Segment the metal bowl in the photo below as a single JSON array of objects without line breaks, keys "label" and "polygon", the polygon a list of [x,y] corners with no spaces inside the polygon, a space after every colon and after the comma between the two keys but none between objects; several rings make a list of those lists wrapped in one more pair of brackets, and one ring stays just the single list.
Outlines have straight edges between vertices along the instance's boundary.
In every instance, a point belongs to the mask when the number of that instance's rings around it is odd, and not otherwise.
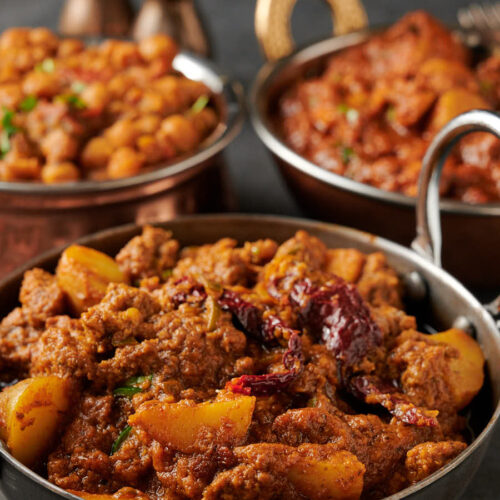
[{"label": "metal bowl", "polygon": [[[470,293],[456,280],[433,263],[408,249],[377,236],[340,226],[299,219],[263,216],[223,215],[180,218],[159,225],[171,230],[182,245],[198,245],[214,241],[221,237],[231,236],[242,242],[249,240],[268,237],[281,241],[291,237],[298,229],[304,229],[323,240],[328,247],[355,247],[364,252],[382,251],[407,284],[408,296],[421,297],[413,302],[413,307],[420,320],[439,329],[444,329],[458,323],[472,325],[487,360],[487,375],[485,385],[471,405],[471,423],[476,435],[469,447],[450,463],[421,482],[390,497],[393,500],[402,498],[429,499],[456,499],[463,491],[479,465],[500,415],[500,336],[492,318]],[[20,498],[41,500],[72,499],[77,498],[52,484],[15,460],[2,445],[0,449],[0,488],[10,500]],[[0,314],[4,315],[17,304],[17,296],[24,271],[34,266],[53,271],[61,252],[59,248],[33,260],[11,274],[0,283]],[[140,227],[128,225],[95,234],[81,239],[81,243],[113,255],[131,238],[140,232]],[[421,294],[424,282],[428,290],[424,299]]]},{"label": "metal bowl", "polygon": [[173,68],[191,79],[201,81],[213,92],[215,106],[220,117],[220,123],[216,129],[194,153],[160,164],[140,175],[116,180],[98,181],[85,181],[56,185],[47,185],[36,183],[0,182],[0,276],[41,252],[95,231],[129,222],[143,223],[149,220],[168,220],[180,214],[188,214],[204,211],[221,211],[227,208],[229,195],[221,153],[240,131],[243,120],[243,93],[239,84],[229,80],[217,66],[200,57],[182,51],[174,59]]},{"label": "metal bowl", "polygon": [[[277,104],[281,95],[294,82],[308,74],[316,74],[333,54],[366,40],[377,30],[366,29],[318,42],[295,52],[291,55],[275,62],[268,62],[259,72],[252,86],[249,98],[250,115],[257,134],[272,153],[283,176],[305,212],[316,217],[372,232],[406,245],[411,241],[415,224],[415,199],[402,194],[383,190],[325,170],[298,154],[282,141],[275,121]],[[497,261],[500,244],[500,203],[473,205],[453,200],[442,200],[440,204],[443,222],[443,237],[445,248],[443,257],[444,267],[467,285],[489,289],[498,289],[500,282],[500,266],[491,265]]]}]

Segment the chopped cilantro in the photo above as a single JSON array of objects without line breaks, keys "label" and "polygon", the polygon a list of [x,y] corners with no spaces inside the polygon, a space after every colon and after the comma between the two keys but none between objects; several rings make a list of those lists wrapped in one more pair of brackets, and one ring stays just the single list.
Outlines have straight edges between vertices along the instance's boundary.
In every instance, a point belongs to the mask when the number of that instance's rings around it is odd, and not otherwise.
[{"label": "chopped cilantro", "polygon": [[47,58],[35,66],[35,70],[40,72],[49,73],[53,73],[55,69],[55,63],[53,59],[51,58]]},{"label": "chopped cilantro", "polygon": [[38,102],[37,96],[29,95],[20,103],[20,109],[23,111],[29,111],[33,110],[36,106]]},{"label": "chopped cilantro", "polygon": [[342,162],[345,164],[349,163],[349,162],[355,155],[355,153],[353,149],[349,147],[342,147],[341,152]]},{"label": "chopped cilantro", "polygon": [[193,115],[194,115],[202,111],[207,105],[209,101],[209,97],[207,95],[203,95],[199,97],[198,98],[191,107],[189,113]]}]

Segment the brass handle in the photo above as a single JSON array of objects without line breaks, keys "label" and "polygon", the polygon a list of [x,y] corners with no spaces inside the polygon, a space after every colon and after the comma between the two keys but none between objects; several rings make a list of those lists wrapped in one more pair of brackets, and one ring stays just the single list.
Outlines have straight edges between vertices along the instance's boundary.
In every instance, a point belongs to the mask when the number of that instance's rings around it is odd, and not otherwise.
[{"label": "brass handle", "polygon": [[[292,36],[290,22],[292,13],[297,0],[258,0],[255,13],[255,32],[265,56],[268,60],[275,60],[287,56],[293,51],[295,45]],[[334,35],[338,35],[361,29],[369,23],[361,0],[326,0],[330,7],[332,14],[334,30]]]}]

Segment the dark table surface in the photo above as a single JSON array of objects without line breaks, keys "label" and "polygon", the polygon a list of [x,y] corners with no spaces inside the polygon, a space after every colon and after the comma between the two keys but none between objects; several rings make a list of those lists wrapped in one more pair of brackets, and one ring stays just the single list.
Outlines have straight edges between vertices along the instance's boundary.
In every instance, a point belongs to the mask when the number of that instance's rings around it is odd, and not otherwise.
[{"label": "dark table surface", "polygon": [[[226,155],[239,210],[243,212],[301,215],[300,211],[286,189],[273,165],[270,157],[247,123],[239,137],[228,149]],[[242,82],[247,90],[263,60],[253,30],[253,20],[254,0],[199,0],[198,4],[208,27],[216,61],[229,74]],[[456,22],[456,11],[461,6],[466,5],[473,0],[406,0],[397,2],[393,0],[364,0],[371,24],[380,24],[393,22],[406,12],[419,7],[426,10],[448,23]],[[61,0],[0,0],[0,30],[13,26],[47,26],[56,30]],[[480,468],[463,495],[465,499],[491,500],[500,498],[500,430],[498,427],[489,449]],[[327,35],[331,31],[330,16],[322,0],[303,0],[298,3],[293,16],[292,30],[300,43],[312,41]],[[138,5],[141,1],[137,0],[133,2]]]}]

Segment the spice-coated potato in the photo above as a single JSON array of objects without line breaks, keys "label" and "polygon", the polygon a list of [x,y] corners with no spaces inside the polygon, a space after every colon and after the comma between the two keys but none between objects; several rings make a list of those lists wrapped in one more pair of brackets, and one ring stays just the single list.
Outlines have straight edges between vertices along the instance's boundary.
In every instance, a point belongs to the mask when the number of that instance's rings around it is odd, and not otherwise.
[{"label": "spice-coated potato", "polygon": [[431,336],[432,340],[450,345],[458,350],[459,355],[455,358],[451,358],[449,362],[452,375],[449,381],[452,385],[452,389],[455,397],[455,402],[457,409],[461,409],[467,405],[479,391],[482,386],[484,379],[483,367],[485,359],[480,347],[477,342],[463,331],[458,329],[451,329]]},{"label": "spice-coated potato", "polygon": [[129,419],[129,425],[141,428],[154,439],[162,444],[187,453],[193,451],[204,430],[215,434],[217,441],[235,445],[242,443],[246,436],[250,425],[255,404],[255,397],[247,396],[242,396],[234,399],[194,404],[183,402],[171,404],[158,401],[147,402],[133,415]]},{"label": "spice-coated potato", "polygon": [[71,245],[62,254],[57,267],[56,274],[59,286],[66,293],[70,303],[76,313],[82,313],[91,306],[99,302],[105,294],[108,284],[114,282],[125,282],[125,277],[114,260],[107,255],[91,248],[77,245]]},{"label": "spice-coated potato", "polygon": [[33,465],[43,456],[55,435],[62,418],[69,406],[70,392],[69,381],[55,376],[42,376],[24,380],[3,390],[0,394],[0,436],[6,443],[8,448],[12,455],[25,465]]},{"label": "spice-coated potato", "polygon": [[289,469],[288,477],[296,489],[303,495],[312,500],[354,500],[359,499],[363,488],[364,465],[352,453],[345,451],[339,451],[327,459],[319,461],[311,458],[303,458]]}]

